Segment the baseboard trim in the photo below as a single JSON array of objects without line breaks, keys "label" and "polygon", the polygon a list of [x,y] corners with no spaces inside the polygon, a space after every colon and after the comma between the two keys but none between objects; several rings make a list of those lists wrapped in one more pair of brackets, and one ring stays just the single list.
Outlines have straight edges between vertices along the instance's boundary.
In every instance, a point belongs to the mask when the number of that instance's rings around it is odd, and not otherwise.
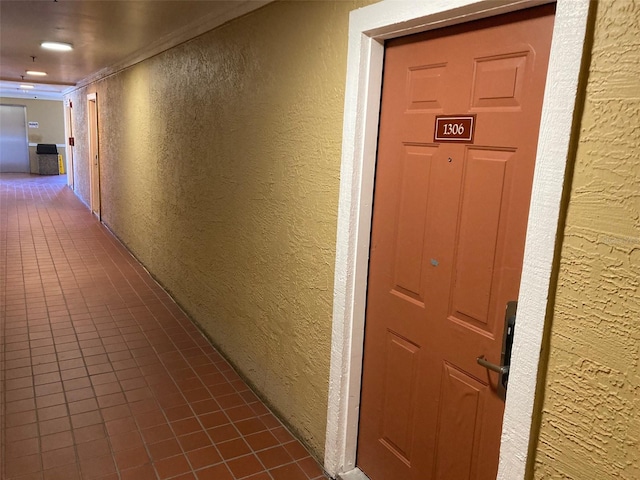
[{"label": "baseboard trim", "polygon": [[338,474],[336,480],[370,480],[360,469],[356,467],[348,472]]}]

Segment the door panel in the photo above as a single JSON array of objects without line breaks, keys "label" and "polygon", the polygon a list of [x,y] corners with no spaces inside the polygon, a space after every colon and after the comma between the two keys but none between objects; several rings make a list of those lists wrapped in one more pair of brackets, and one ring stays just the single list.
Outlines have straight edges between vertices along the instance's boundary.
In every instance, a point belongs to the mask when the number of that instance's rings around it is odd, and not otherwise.
[{"label": "door panel", "polygon": [[521,106],[521,100],[527,67],[527,59],[533,54],[528,48],[521,52],[515,51],[505,54],[475,59],[472,98],[472,109],[492,109],[503,110],[507,107],[517,108]]},{"label": "door panel", "polygon": [[478,437],[482,431],[481,424],[484,403],[489,392],[486,385],[452,366],[445,363],[443,371],[442,387],[440,392],[441,406],[438,417],[438,427],[436,445],[436,454],[435,477],[450,480],[465,480],[470,478],[473,470],[472,459],[476,456],[474,450],[478,448],[480,444]]},{"label": "door panel", "polygon": [[409,463],[411,451],[411,442],[416,406],[416,389],[420,350],[418,346],[403,338],[394,332],[388,330],[387,335],[385,377],[385,395],[381,420],[382,441],[386,443],[387,448],[394,451],[399,458]]},{"label": "door panel", "polygon": [[[357,464],[373,480],[490,480],[496,475],[504,403],[497,392],[498,375],[478,365],[475,359],[482,355],[495,364],[500,360],[506,302],[517,300],[543,93],[553,24],[553,6],[546,6],[390,41],[386,47],[371,243]],[[434,142],[435,115],[477,115],[473,143]]]},{"label": "door panel", "polygon": [[401,195],[396,233],[396,249],[394,275],[395,279],[395,290],[412,298],[421,304],[424,300],[422,290],[423,262],[411,261],[415,258],[421,258],[426,224],[426,211],[429,199],[429,190],[418,186],[430,184],[431,166],[434,152],[427,148],[411,146],[405,148],[402,163]]},{"label": "door panel", "polygon": [[454,268],[456,272],[453,293],[454,314],[460,319],[479,328],[489,330],[490,317],[489,313],[491,296],[499,252],[498,238],[501,216],[504,211],[504,193],[509,187],[506,174],[508,160],[513,156],[513,152],[502,152],[469,149],[466,153],[466,170],[463,180],[463,196],[459,214],[460,220],[457,249]]},{"label": "door panel", "polygon": [[30,173],[30,168],[28,146],[27,126],[26,119],[26,107],[18,105],[0,105],[0,172],[23,173]]}]

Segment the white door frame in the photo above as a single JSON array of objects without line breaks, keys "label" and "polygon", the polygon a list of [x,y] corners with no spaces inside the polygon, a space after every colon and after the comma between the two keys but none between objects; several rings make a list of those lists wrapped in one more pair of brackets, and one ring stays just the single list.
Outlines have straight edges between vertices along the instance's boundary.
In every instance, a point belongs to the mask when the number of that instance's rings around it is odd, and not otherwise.
[{"label": "white door frame", "polygon": [[90,173],[90,209],[100,220],[101,216],[100,182],[99,151],[98,126],[98,118],[97,93],[89,93],[87,96],[87,112],[88,122]]},{"label": "white door frame", "polygon": [[74,146],[70,144],[70,140],[73,136],[73,117],[72,104],[71,100],[67,99],[64,102],[64,106],[66,146],[65,156],[66,158],[66,167],[67,183],[71,189],[74,189],[74,166],[73,162]]},{"label": "white door frame", "polygon": [[[343,135],[334,292],[331,358],[325,454],[325,468],[331,476],[347,472],[346,478],[362,478],[355,466],[360,397],[369,247],[384,47],[384,40],[518,10],[550,2],[543,0],[432,0],[428,2],[386,0],[352,12],[350,16]],[[524,478],[528,455],[541,346],[546,314],[564,182],[578,91],[578,85],[589,10],[589,0],[558,0],[542,113],[518,307],[518,327],[516,331],[502,433],[498,480],[514,480]]]}]

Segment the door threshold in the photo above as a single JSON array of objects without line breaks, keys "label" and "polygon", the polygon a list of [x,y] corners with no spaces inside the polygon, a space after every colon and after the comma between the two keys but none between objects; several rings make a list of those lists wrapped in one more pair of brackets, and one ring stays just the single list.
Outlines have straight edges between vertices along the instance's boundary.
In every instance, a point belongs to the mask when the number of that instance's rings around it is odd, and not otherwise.
[{"label": "door threshold", "polygon": [[360,469],[356,467],[356,468],[347,472],[338,474],[336,480],[370,480],[369,477],[364,474]]}]

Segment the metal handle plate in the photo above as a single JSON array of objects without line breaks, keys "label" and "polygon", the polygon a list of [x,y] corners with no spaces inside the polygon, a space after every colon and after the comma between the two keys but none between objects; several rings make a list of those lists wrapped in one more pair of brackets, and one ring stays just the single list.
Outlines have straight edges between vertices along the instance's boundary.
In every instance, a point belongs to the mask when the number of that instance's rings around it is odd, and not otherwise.
[{"label": "metal handle plate", "polygon": [[490,362],[486,359],[484,355],[477,357],[477,363],[487,369],[498,373],[499,377],[497,385],[497,392],[500,397],[505,399],[509,375],[511,356],[516,319],[517,301],[511,301],[507,303],[505,311],[505,328],[503,336],[503,341],[501,357],[500,361],[502,365],[497,365]]}]

